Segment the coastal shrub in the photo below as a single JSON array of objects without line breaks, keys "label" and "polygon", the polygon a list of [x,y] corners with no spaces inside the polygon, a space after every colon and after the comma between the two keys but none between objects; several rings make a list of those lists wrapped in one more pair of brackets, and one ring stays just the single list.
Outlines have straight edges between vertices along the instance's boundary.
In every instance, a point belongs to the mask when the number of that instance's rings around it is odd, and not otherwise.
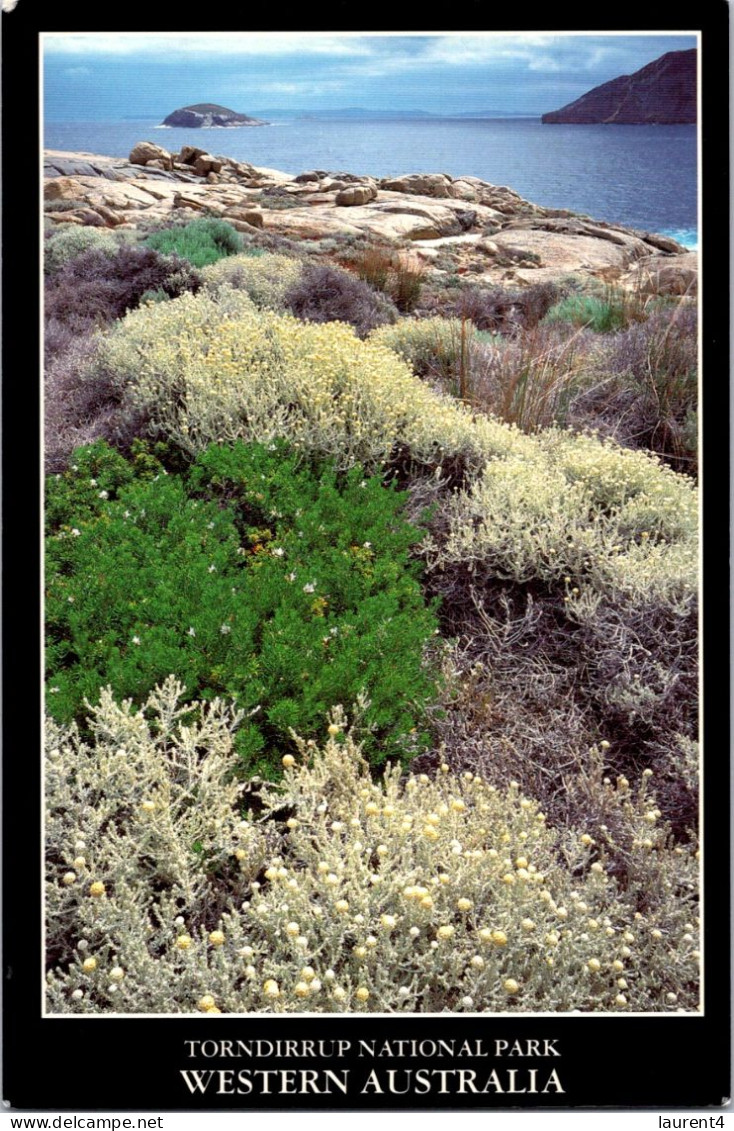
[{"label": "coastal shrub", "polygon": [[398,317],[396,309],[392,302],[345,269],[325,264],[311,264],[305,266],[301,274],[288,288],[283,297],[283,306],[297,317],[309,322],[321,323],[338,321],[350,324],[360,337],[364,337],[378,326],[395,321]]},{"label": "coastal shrub", "polygon": [[371,287],[387,295],[401,313],[410,313],[418,304],[424,277],[424,267],[413,257],[390,248],[386,249],[373,244],[365,247],[356,247],[342,260],[343,266],[354,272]]},{"label": "coastal shrub", "polygon": [[699,1007],[700,929],[697,914],[697,859],[694,845],[673,848],[646,778],[636,791],[611,786],[636,833],[628,846],[634,880],[623,886],[612,874],[605,844],[586,833],[556,833],[536,804],[513,784],[499,791],[472,773],[402,776],[394,766],[373,782],[341,708],[332,711],[324,744],[299,743],[279,785],[264,785],[252,812],[241,811],[233,733],[243,718],[218,701],[201,706],[185,702],[182,685],[171,676],[138,710],[104,691],[88,722],[88,739],[49,718],[46,728],[46,1004],[50,1013],[410,1013],[553,1012],[693,1012]]},{"label": "coastal shrub", "polygon": [[112,255],[96,247],[81,253],[58,268],[46,283],[44,308],[46,318],[56,323],[69,323],[78,331],[85,324],[92,326],[123,317],[127,310],[136,308],[146,292],[160,290],[170,299],[187,291],[196,292],[201,284],[201,276],[188,262],[175,256],[164,256],[150,248],[122,246]]},{"label": "coastal shrub", "polygon": [[577,293],[568,295],[550,307],[544,318],[545,323],[567,322],[580,327],[586,327],[597,333],[608,333],[626,328],[630,323],[644,320],[647,315],[646,304],[643,296],[628,292],[620,288],[607,287],[600,291],[596,289],[590,293]]},{"label": "coastal shrub", "polygon": [[449,311],[461,320],[470,320],[478,330],[513,334],[522,329],[532,330],[563,293],[561,287],[553,283],[534,284],[523,290],[509,291],[502,288],[490,288],[474,286],[463,287],[451,304]]},{"label": "coastal shrub", "polygon": [[242,237],[228,222],[214,218],[201,218],[184,225],[165,228],[153,233],[146,238],[146,245],[164,254],[175,254],[188,261],[195,267],[200,268],[213,263],[225,256],[237,254],[242,250]]},{"label": "coastal shrub", "polygon": [[243,291],[248,295],[256,307],[280,310],[284,309],[284,297],[287,291],[301,276],[304,264],[295,257],[277,254],[256,254],[249,253],[221,259],[203,270],[205,290],[215,297],[224,286]]},{"label": "coastal shrub", "polygon": [[224,287],[217,297],[199,293],[131,312],[111,329],[101,343],[96,373],[109,375],[124,396],[128,412],[147,416],[149,432],[169,440],[193,456],[214,440],[253,440],[266,443],[282,437],[306,452],[333,457],[341,468],[360,462],[372,468],[402,445],[416,464],[434,467],[447,463],[478,469],[488,458],[523,449],[529,441],[490,419],[474,419],[469,411],[428,389],[392,350],[370,341],[360,341],[346,324],[307,324],[293,317],[255,309],[246,294]]},{"label": "coastal shrub", "polygon": [[85,379],[84,374],[94,367],[97,347],[94,337],[86,332],[88,328],[53,322],[45,327],[46,362],[44,369],[44,457],[46,473],[60,473],[67,465],[72,451],[79,446],[90,444],[100,437],[131,440],[130,428],[134,421],[127,412],[122,419],[119,413],[119,392],[102,373],[93,381]]},{"label": "coastal shrub", "polygon": [[491,461],[468,488],[447,498],[437,519],[444,531],[426,544],[431,569],[442,572],[456,570],[477,586],[489,578],[521,583],[532,581],[567,586],[568,611],[580,619],[594,615],[601,599],[637,601],[656,595],[667,602],[686,604],[695,598],[697,583],[697,493],[688,480],[663,467],[645,453],[626,451],[610,442],[551,429],[537,435],[537,459],[527,459],[521,454]]},{"label": "coastal shrub", "polygon": [[534,432],[555,424],[564,425],[579,387],[588,384],[587,361],[591,347],[588,333],[580,329],[571,335],[560,333],[554,327],[537,325],[533,328],[511,337],[496,335],[484,342],[479,336],[488,332],[478,331],[468,368],[467,393],[472,403],[527,432]]},{"label": "coastal shrub", "polygon": [[466,354],[473,340],[473,326],[468,327],[458,319],[450,319],[437,316],[426,318],[402,318],[394,325],[378,328],[369,336],[371,340],[392,349],[408,363],[415,374],[422,377],[433,376],[447,382],[454,382],[461,371],[463,358],[466,366]]},{"label": "coastal shrub", "polygon": [[89,226],[65,225],[61,228],[56,228],[43,245],[44,259],[44,271],[46,275],[52,275],[68,262],[80,255],[91,250],[96,250],[110,258],[116,254],[120,245],[115,236],[108,230],[101,231]]},{"label": "coastal shrub", "polygon": [[[698,733],[697,661],[698,657],[697,602],[670,603],[653,595],[648,599],[598,601],[593,615],[579,621],[570,607],[568,584],[514,583],[497,579],[478,582],[453,570],[434,574],[431,588],[442,596],[442,629],[458,641],[444,658],[442,711],[434,720],[434,734],[452,768],[474,770],[500,788],[514,778],[537,799],[553,824],[581,828],[601,838],[605,822],[612,841],[620,847],[629,841],[629,830],[615,827],[607,811],[602,778],[624,776],[634,785],[646,770],[654,771],[659,808],[678,839],[687,840],[698,823],[698,761],[684,752],[694,748]],[[598,773],[592,773],[590,751],[598,747],[604,757]],[[609,843],[617,876],[627,868]]]},{"label": "coastal shrub", "polygon": [[695,474],[697,466],[698,346],[697,312],[694,304],[684,303],[653,311],[647,319],[609,337],[594,366],[598,378],[590,389],[577,398],[573,406],[573,423],[600,426],[621,443],[631,447],[642,447],[657,452],[676,470]]},{"label": "coastal shrub", "polygon": [[142,702],[154,685],[175,670],[190,696],[227,695],[249,714],[236,739],[244,764],[272,773],[275,752],[289,744],[290,727],[312,735],[329,706],[367,694],[372,702],[364,717],[366,750],[375,758],[410,755],[426,744],[420,709],[434,694],[434,683],[421,651],[436,627],[435,615],[424,603],[410,549],[421,533],[401,517],[402,495],[356,467],[341,478],[331,469],[301,470],[279,445],[269,450],[239,444],[232,448],[214,447],[202,455],[186,483],[177,475],[151,474],[150,460],[138,459],[136,478],[124,460],[103,445],[75,453],[71,469],[48,481],[46,577],[48,708],[59,721],[82,717],[85,700],[95,701],[101,686],[113,684],[116,694]]},{"label": "coastal shrub", "polygon": [[[342,469],[359,462],[373,469],[386,459],[398,464],[406,481],[414,482],[428,470],[443,491],[428,552],[432,570],[555,583],[566,575],[583,580],[583,601],[569,600],[580,609],[597,594],[667,594],[665,600],[690,599],[697,578],[697,495],[693,484],[643,452],[626,450],[613,443],[554,429],[531,436],[432,391],[392,350],[372,340],[360,341],[348,327],[337,324],[314,325],[269,312],[257,312],[244,294],[229,290],[216,302],[200,293],[130,313],[110,331],[100,347],[99,371],[110,374],[124,393],[126,406],[148,416],[150,430],[193,456],[214,440],[246,439],[267,443],[284,437],[304,455],[331,456]],[[452,497],[450,484],[464,488]]]}]

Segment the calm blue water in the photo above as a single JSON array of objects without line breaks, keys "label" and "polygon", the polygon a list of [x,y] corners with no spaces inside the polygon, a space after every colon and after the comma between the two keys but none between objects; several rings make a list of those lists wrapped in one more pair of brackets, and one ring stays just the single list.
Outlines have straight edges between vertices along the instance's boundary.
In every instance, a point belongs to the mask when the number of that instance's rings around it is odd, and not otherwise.
[{"label": "calm blue water", "polygon": [[548,207],[573,209],[599,219],[672,235],[690,247],[697,244],[697,195],[696,126],[543,126],[538,119],[446,119],[385,121],[293,120],[253,128],[197,130],[159,128],[151,120],[80,123],[46,122],[45,145],[50,148],[125,157],[137,141],[150,139],[173,151],[188,143],[255,164],[296,174],[312,168],[385,176],[424,171],[475,175],[490,182],[511,187],[527,199]]}]

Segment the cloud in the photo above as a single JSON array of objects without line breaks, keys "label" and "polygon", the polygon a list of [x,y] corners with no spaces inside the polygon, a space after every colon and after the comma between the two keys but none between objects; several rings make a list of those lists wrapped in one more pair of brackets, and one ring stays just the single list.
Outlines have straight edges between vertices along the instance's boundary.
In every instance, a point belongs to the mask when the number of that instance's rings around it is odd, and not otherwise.
[{"label": "cloud", "polygon": [[219,33],[190,32],[176,33],[48,33],[43,36],[44,50],[47,56],[67,55],[78,56],[89,55],[140,56],[164,54],[168,56],[271,56],[289,55],[358,56],[369,55],[372,49],[366,37],[312,33]]},{"label": "cloud", "polygon": [[92,70],[88,67],[84,66],[78,66],[74,67],[68,67],[64,69],[63,73],[68,76],[74,77],[81,76],[86,76],[92,74]]}]

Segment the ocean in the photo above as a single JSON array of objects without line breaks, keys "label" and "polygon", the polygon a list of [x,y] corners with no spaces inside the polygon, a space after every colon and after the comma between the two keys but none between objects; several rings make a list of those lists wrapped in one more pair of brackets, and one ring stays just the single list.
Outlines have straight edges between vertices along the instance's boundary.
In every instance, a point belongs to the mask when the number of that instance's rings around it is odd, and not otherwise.
[{"label": "ocean", "polygon": [[378,121],[373,119],[285,119],[260,127],[191,130],[161,127],[154,121],[45,122],[45,147],[126,157],[135,143],[147,138],[173,151],[188,143],[234,158],[296,174],[311,169],[352,172],[380,177],[413,172],[445,172],[453,176],[474,175],[495,184],[507,185],[527,199],[546,207],[571,209],[598,219],[669,235],[690,247],[697,247],[697,141],[696,126],[542,125],[539,119],[467,119],[437,118]]}]

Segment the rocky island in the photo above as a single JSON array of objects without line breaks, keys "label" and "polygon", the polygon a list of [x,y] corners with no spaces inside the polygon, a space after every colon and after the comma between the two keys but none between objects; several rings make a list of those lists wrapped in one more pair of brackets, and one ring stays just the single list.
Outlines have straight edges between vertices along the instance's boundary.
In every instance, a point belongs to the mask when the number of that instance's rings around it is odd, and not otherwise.
[{"label": "rocky island", "polygon": [[210,128],[223,127],[228,128],[237,127],[267,125],[268,123],[248,116],[219,105],[210,103],[201,103],[177,109],[166,117],[163,122],[162,126],[185,128]]},{"label": "rocky island", "polygon": [[54,225],[89,225],[121,229],[186,222],[199,216],[221,217],[238,230],[297,241],[305,250],[321,241],[349,242],[360,238],[406,250],[435,279],[469,275],[476,284],[528,286],[555,281],[570,273],[633,287],[650,285],[657,292],[684,293],[696,285],[697,255],[666,236],[600,221],[566,210],[546,208],[527,201],[510,187],[494,185],[473,176],[452,177],[444,173],[415,173],[381,179],[349,172],[314,169],[295,175],[208,153],[189,145],[176,154],[148,141],[137,144],[127,159],[46,150],[44,198],[47,221]]},{"label": "rocky island", "polygon": [[667,53],[630,75],[621,76],[594,88],[575,101],[558,110],[542,115],[542,122],[548,124],[696,124],[697,53],[695,49]]}]

